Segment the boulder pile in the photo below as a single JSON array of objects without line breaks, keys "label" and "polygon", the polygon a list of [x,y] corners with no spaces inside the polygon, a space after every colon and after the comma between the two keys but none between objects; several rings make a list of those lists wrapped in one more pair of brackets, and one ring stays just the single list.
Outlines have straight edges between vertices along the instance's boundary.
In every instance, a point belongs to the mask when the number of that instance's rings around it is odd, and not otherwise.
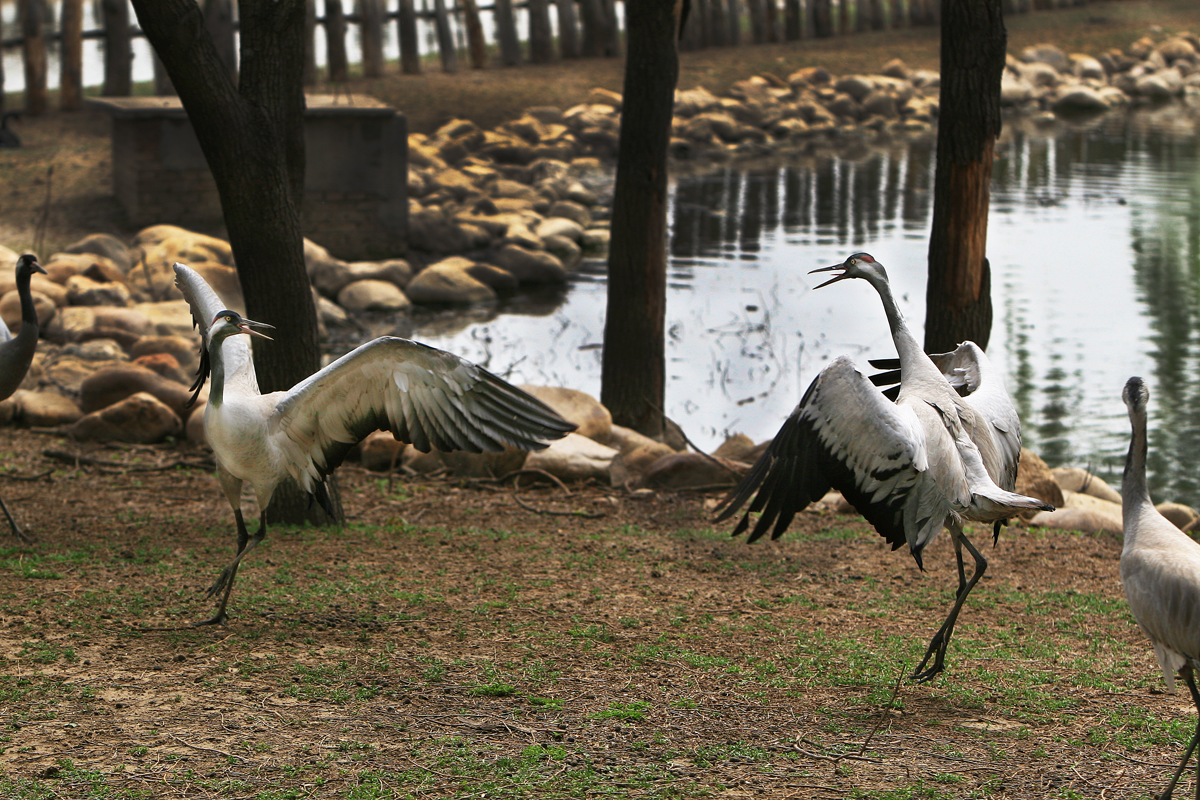
[{"label": "boulder pile", "polygon": [[1025,49],[1017,59],[1010,55],[1002,78],[1001,95],[1002,105],[1030,114],[1043,113],[1066,114],[1098,112],[1135,102],[1163,102],[1189,95],[1200,95],[1200,38],[1190,33],[1180,33],[1157,42],[1150,36],[1143,37],[1124,50],[1112,49],[1096,57],[1077,53],[1068,55],[1052,45],[1041,45]]}]

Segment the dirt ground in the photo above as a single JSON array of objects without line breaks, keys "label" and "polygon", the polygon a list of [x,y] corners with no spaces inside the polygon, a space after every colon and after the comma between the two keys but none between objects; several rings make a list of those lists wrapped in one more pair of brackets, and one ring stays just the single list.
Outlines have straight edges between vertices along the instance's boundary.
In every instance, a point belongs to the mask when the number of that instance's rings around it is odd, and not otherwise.
[{"label": "dirt ground", "polygon": [[[944,538],[928,550],[923,574],[905,552],[891,553],[861,520],[828,512],[804,513],[781,541],[745,545],[711,522],[716,493],[639,493],[599,486],[559,487],[382,478],[347,464],[339,473],[350,524],[343,530],[275,529],[239,577],[226,627],[156,631],[207,617],[214,607],[203,592],[234,552],[232,520],[205,453],[183,444],[154,448],[83,446],[40,433],[0,428],[0,492],[38,542],[30,547],[0,536],[0,798],[595,797],[1139,798],[1161,789],[1194,727],[1187,695],[1166,695],[1151,650],[1126,609],[1117,574],[1118,540],[1010,527],[962,616],[943,676],[921,686],[906,680],[953,599],[954,555]],[[53,113],[14,125],[29,146],[0,154],[0,242],[19,251],[34,249],[46,213],[40,251],[49,254],[90,231],[132,234],[112,200],[107,117]],[[620,89],[619,61],[353,83],[404,108],[415,130],[428,130],[454,113],[493,125],[530,105],[578,103],[595,84]],[[936,66],[936,36],[921,31],[872,34],[829,42],[684,54],[682,87],[702,83],[714,91],[750,74],[820,63],[839,73],[871,69],[898,55],[914,66]],[[1191,0],[1106,3],[1010,21],[1010,51],[1044,39],[1090,54],[1129,43],[1156,21],[1168,29],[1197,25]]]},{"label": "dirt ground", "polygon": [[[38,117],[26,116],[12,125],[26,146],[0,152],[0,243],[19,252],[36,251],[44,257],[95,231],[130,238],[134,232],[112,197],[110,123],[106,114],[93,111],[70,113],[53,112]],[[436,62],[427,62],[422,76],[401,76],[393,63],[384,79],[355,78],[344,84],[322,83],[309,89],[315,93],[365,93],[392,104],[406,114],[410,132],[429,132],[454,117],[467,117],[486,129],[518,116],[530,106],[555,105],[564,109],[586,100],[593,86],[622,91],[623,62],[622,58],[563,61],[553,64],[442,73]],[[835,74],[875,71],[896,57],[913,68],[938,68],[939,33],[933,28],[911,28],[792,43],[710,49],[680,54],[680,88],[703,86],[720,95],[736,81],[769,72],[783,77],[804,66],[824,66]],[[1117,0],[1007,18],[1008,52],[1012,53],[1041,42],[1052,42],[1067,52],[1098,54],[1112,47],[1125,48],[1140,36],[1200,27],[1193,0]],[[23,101],[18,94],[7,95],[7,108],[19,109]],[[203,232],[221,235],[220,229]],[[57,102],[51,91],[51,108]]]},{"label": "dirt ground", "polygon": [[1114,538],[1008,528],[963,615],[942,676],[921,686],[906,680],[953,597],[954,557],[945,537],[926,552],[926,574],[856,518],[823,511],[802,514],[782,541],[747,545],[710,521],[717,493],[633,492],[601,486],[522,486],[437,478],[389,480],[349,464],[339,473],[350,524],[343,530],[276,529],[242,568],[227,626],[170,630],[212,613],[203,591],[234,551],[231,515],[202,452],[184,444],[151,448],[81,445],[27,431],[0,430],[6,468],[0,491],[38,544],[0,543],[0,797],[553,797],[586,796],[1130,798],[1161,788],[1195,723],[1186,695],[1164,695],[1150,648],[1126,611],[1117,573],[1119,542]]}]

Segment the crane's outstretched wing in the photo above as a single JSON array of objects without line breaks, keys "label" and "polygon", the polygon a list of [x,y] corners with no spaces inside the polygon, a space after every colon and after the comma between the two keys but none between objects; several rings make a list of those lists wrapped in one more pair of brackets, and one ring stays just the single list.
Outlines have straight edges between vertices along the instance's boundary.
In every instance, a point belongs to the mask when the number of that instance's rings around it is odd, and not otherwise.
[{"label": "crane's outstretched wing", "polygon": [[[291,463],[307,465],[307,474],[318,481],[338,465],[350,447],[372,431],[383,428],[425,453],[434,448],[443,451],[495,452],[511,446],[526,450],[540,450],[576,428],[543,403],[478,366],[452,354],[403,338],[380,337],[348,353],[287,391],[270,418],[270,432],[289,453]],[[300,476],[295,476],[303,487],[309,483]]]},{"label": "crane's outstretched wing", "polygon": [[[208,331],[219,312],[229,308],[199,274],[184,264],[177,262],[173,265],[177,286],[189,304],[195,326],[199,329],[202,339],[200,366],[195,384],[190,388],[195,392],[193,402],[208,375]],[[225,365],[227,381],[252,381],[255,394],[258,390],[249,336],[231,336],[225,340],[222,346],[222,357]]]},{"label": "crane's outstretched wing", "polygon": [[734,537],[751,527],[750,513],[761,512],[748,539],[753,542],[769,530],[773,539],[780,536],[797,513],[824,495],[830,487],[837,488],[895,549],[907,541],[919,558],[919,548],[940,528],[949,510],[949,501],[926,473],[928,464],[921,424],[911,409],[890,403],[846,357],[839,357],[820,373],[760,459],[723,502],[718,521],[731,517],[754,495],[754,500],[733,533]]},{"label": "crane's outstretched wing", "polygon": [[0,320],[0,343],[6,342],[11,340],[14,338],[10,330],[1,317]]}]

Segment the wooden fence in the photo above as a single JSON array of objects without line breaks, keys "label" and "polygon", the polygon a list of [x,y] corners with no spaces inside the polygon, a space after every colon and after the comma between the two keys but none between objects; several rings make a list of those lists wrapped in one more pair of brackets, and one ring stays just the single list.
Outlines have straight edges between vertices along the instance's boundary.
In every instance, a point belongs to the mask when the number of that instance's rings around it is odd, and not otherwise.
[{"label": "wooden fence", "polygon": [[[318,25],[323,29],[328,81],[346,81],[349,76],[348,38],[359,45],[362,76],[377,77],[386,74],[385,27],[395,23],[401,73],[419,74],[425,66],[420,44],[422,28],[433,42],[443,72],[457,72],[463,56],[471,68],[550,62],[556,59],[614,57],[622,54],[624,0],[494,0],[486,7],[473,0],[323,0],[320,17],[316,0],[308,0],[306,83],[317,81],[316,39]],[[18,14],[14,30],[0,30],[0,112],[5,105],[3,52],[20,48],[24,77],[24,111],[32,115],[46,111],[48,59],[56,56],[59,66],[59,106],[68,111],[83,107],[83,40],[101,40],[104,60],[103,96],[127,96],[132,91],[132,40],[142,34],[127,0],[91,0],[96,27],[84,30],[85,0],[14,0]],[[938,24],[940,0],[690,0],[690,11],[681,36],[681,49],[791,41],[863,31]],[[234,71],[236,23],[233,0],[199,0],[219,51]],[[1087,0],[1002,0],[1005,15],[1087,3]],[[173,94],[162,66],[154,57],[155,93]],[[351,26],[357,26],[358,37],[349,37]]]}]

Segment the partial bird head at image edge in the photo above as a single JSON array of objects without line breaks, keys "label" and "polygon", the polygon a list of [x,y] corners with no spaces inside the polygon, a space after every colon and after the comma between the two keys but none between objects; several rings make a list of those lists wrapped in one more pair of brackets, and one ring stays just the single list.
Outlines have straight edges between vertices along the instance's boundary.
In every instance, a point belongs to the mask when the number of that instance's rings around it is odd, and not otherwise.
[{"label": "partial bird head at image edge", "polygon": [[[539,400],[458,356],[398,337],[382,337],[362,345],[287,390],[261,395],[255,375],[249,337],[272,338],[261,331],[272,328],[229,310],[199,274],[180,263],[175,264],[176,284],[190,305],[194,321],[202,333],[201,365],[193,391],[197,397],[206,379],[212,381],[204,414],[205,435],[216,456],[218,479],[235,514],[238,530],[238,555],[209,590],[210,597],[225,589],[216,616],[202,624],[221,624],[239,562],[265,537],[265,511],[279,483],[289,477],[333,514],[325,480],[355,444],[372,431],[382,429],[420,450],[497,452],[509,447],[537,451],[576,428]],[[243,481],[252,485],[261,511],[259,531],[250,538],[239,507]]]},{"label": "partial bird head at image edge", "polygon": [[[1164,680],[1169,690],[1174,694],[1176,673],[1186,682],[1198,713],[1197,726],[1181,762],[1167,788],[1159,797],[1169,800],[1200,739],[1200,694],[1194,676],[1200,666],[1200,568],[1200,545],[1160,514],[1150,499],[1146,473],[1148,449],[1147,416],[1149,393],[1141,377],[1131,377],[1121,393],[1131,422],[1131,439],[1121,488],[1122,500],[1123,543],[1120,564],[1121,579],[1132,614],[1153,645]],[[1200,765],[1197,761],[1197,796],[1200,797]]]},{"label": "partial bird head at image edge", "polygon": [[[816,289],[855,277],[868,281],[881,299],[898,356],[900,385],[893,404],[845,355],[835,359],[816,377],[759,460],[722,502],[718,521],[730,518],[749,501],[749,508],[733,531],[734,537],[750,529],[749,542],[769,532],[778,539],[798,513],[835,487],[895,549],[906,543],[917,565],[923,568],[921,553],[943,526],[950,530],[959,566],[959,587],[954,608],[935,637],[913,677],[926,681],[942,671],[945,650],[963,602],[986,568],[986,560],[963,533],[962,521],[997,523],[1027,509],[1051,510],[1049,503],[1014,493],[1020,446],[1020,421],[999,377],[980,348],[968,341],[951,353],[929,357],[912,334],[892,294],[886,271],[870,254],[858,252],[841,263],[809,273],[841,271]],[[976,561],[971,580],[965,578],[961,549],[964,545]]]}]

